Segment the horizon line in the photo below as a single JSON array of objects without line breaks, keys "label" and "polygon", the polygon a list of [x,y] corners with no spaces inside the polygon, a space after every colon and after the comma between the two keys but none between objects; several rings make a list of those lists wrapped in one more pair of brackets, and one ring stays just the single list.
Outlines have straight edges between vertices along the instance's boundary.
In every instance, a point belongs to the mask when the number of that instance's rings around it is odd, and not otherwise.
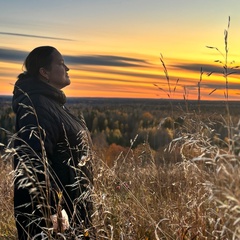
[{"label": "horizon line", "polygon": [[[172,101],[183,101],[187,102],[188,101],[197,102],[200,100],[196,99],[190,99],[186,100],[181,98],[182,99],[177,99],[159,98],[148,98],[124,97],[82,97],[70,96],[66,98],[69,99],[100,99],[104,100],[108,99],[125,100],[154,100],[167,101],[171,102]],[[215,99],[209,100],[211,99],[205,100],[203,99],[199,101],[202,102],[223,102],[227,100],[221,99]],[[0,98],[12,98],[12,95],[8,95],[0,94]],[[240,102],[240,100],[229,100],[226,102]]]}]

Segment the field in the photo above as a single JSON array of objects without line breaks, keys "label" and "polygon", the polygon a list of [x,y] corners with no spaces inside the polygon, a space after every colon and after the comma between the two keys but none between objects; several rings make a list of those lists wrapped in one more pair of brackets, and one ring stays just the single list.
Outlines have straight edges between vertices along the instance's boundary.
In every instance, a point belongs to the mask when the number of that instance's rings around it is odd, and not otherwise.
[{"label": "field", "polygon": [[[170,239],[188,240],[193,239],[240,239],[240,195],[239,128],[238,124],[240,113],[239,102],[191,101],[136,99],[77,99],[68,100],[68,107],[77,117],[82,111],[93,139],[96,156],[94,160],[94,224],[96,228],[98,239],[124,239],[131,240]],[[6,157],[6,153],[12,151],[11,146],[7,146],[8,140],[14,130],[14,115],[11,110],[10,98],[1,97],[0,117],[1,129],[0,139],[2,151],[0,166],[1,171],[0,184],[0,239],[16,239],[16,232],[13,216],[13,198],[12,179],[13,175],[10,157]]]}]

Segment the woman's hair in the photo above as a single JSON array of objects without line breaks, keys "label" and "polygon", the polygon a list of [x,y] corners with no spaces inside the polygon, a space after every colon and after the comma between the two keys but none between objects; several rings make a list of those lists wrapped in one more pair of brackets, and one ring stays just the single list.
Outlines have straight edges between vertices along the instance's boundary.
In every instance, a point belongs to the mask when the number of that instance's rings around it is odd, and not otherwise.
[{"label": "woman's hair", "polygon": [[26,58],[24,62],[23,66],[25,69],[24,73],[20,74],[19,77],[29,76],[30,77],[37,77],[39,74],[39,69],[43,67],[44,68],[49,70],[51,68],[52,56],[53,51],[56,50],[54,47],[48,46],[41,46],[32,50]]}]

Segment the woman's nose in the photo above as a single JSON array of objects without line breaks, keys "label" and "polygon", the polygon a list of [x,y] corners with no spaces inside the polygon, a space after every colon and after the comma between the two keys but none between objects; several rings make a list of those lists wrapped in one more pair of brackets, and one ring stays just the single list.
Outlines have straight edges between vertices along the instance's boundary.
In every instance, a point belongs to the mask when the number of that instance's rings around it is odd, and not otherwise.
[{"label": "woman's nose", "polygon": [[66,71],[67,71],[71,70],[65,65],[65,67]]}]

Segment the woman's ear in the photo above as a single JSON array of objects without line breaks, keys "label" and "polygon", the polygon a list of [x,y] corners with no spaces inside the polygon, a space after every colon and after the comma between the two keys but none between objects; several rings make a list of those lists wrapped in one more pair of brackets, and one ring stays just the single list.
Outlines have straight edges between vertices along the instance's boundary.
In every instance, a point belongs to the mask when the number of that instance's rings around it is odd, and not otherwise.
[{"label": "woman's ear", "polygon": [[44,78],[47,80],[49,80],[49,78],[47,70],[45,68],[41,67],[39,70],[39,74]]}]

